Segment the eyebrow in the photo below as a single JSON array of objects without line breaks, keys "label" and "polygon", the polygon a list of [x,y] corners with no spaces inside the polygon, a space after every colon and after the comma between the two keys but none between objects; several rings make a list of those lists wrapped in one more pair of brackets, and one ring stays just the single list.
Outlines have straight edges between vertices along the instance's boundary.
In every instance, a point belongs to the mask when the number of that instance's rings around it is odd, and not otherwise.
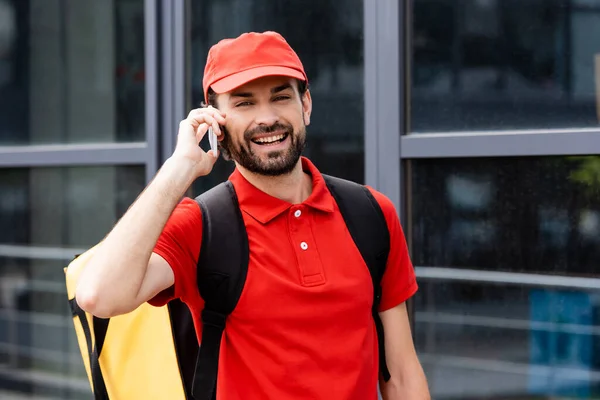
[{"label": "eyebrow", "polygon": [[250,92],[235,92],[230,95],[231,98],[238,97],[247,98],[252,97],[252,93]]},{"label": "eyebrow", "polygon": [[[249,92],[235,92],[230,95],[231,98],[249,98],[253,97],[253,93]],[[281,92],[292,87],[290,83],[286,83],[271,89],[271,94],[273,94]]]},{"label": "eyebrow", "polygon": [[273,94],[278,93],[287,89],[289,89],[291,88],[291,84],[290,83],[286,83],[271,89],[271,93]]}]

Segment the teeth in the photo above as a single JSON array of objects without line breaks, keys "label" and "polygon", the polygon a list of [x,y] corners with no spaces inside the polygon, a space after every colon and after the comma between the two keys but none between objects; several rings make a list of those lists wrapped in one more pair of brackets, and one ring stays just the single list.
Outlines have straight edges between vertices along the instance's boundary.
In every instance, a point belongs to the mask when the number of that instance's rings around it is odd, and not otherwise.
[{"label": "teeth", "polygon": [[254,140],[255,142],[260,143],[270,143],[275,142],[281,140],[285,137],[285,134],[281,134],[276,136],[260,138]]}]

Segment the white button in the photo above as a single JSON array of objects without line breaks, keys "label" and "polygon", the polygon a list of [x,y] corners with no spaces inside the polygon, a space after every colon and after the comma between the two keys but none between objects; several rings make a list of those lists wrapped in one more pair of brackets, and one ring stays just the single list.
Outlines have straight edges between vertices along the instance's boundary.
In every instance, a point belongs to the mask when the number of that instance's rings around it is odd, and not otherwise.
[{"label": "white button", "polygon": [[294,214],[294,216],[298,218],[299,217],[301,216],[301,212],[300,210],[296,210]]},{"label": "white button", "polygon": [[307,250],[308,246],[309,245],[305,242],[302,242],[300,245],[301,249],[306,250]]}]

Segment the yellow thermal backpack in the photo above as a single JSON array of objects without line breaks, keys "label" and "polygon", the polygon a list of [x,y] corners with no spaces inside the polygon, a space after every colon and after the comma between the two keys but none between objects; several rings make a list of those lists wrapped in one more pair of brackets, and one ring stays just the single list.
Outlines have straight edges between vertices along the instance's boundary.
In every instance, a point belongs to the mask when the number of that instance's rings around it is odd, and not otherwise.
[{"label": "yellow thermal backpack", "polygon": [[[248,239],[234,188],[230,181],[226,181],[196,197],[202,216],[202,240],[197,269],[197,285],[205,304],[201,316],[203,325],[201,343],[199,347],[190,311],[187,306],[177,299],[160,308],[145,303],[132,312],[107,319],[95,317],[84,311],[76,304],[75,289],[79,275],[97,249],[98,245],[75,257],[65,269],[67,291],[77,338],[87,374],[95,400],[211,400],[217,397],[216,386],[220,345],[227,317],[235,308],[244,286],[248,269],[249,251]],[[378,312],[381,290],[380,282],[385,269],[390,245],[387,224],[379,204],[365,186],[323,174],[327,187],[336,201],[349,231],[369,270],[374,285],[373,316],[378,334],[380,370],[385,380],[390,379],[385,357],[383,329]]]},{"label": "yellow thermal backpack", "polygon": [[[198,345],[193,327],[185,327],[188,335],[175,336],[173,332],[180,322],[192,323],[186,306],[175,300],[162,307],[155,307],[145,303],[130,313],[106,319],[96,317],[82,310],[78,305],[75,298],[76,283],[81,272],[97,247],[97,245],[77,257],[65,268],[67,291],[77,337],[84,364],[95,400],[118,400],[157,399],[182,400],[191,399],[191,393],[185,393],[184,377],[180,372],[177,350],[183,349],[192,352],[191,356],[195,361]],[[180,340],[178,349],[176,345],[176,338]]]}]

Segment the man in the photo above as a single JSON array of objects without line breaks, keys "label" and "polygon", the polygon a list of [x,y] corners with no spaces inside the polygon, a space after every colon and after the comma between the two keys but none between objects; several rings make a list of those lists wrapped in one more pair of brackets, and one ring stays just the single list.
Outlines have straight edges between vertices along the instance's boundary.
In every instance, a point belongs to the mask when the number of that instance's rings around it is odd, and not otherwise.
[{"label": "man", "polygon": [[[235,162],[236,169],[229,179],[235,187],[249,240],[250,258],[245,288],[234,312],[228,320],[221,347],[217,391],[219,399],[376,399],[378,377],[378,356],[376,332],[371,311],[373,291],[371,277],[317,168],[307,159],[301,156],[312,109],[308,80],[298,56],[278,33],[248,33],[217,43],[209,52],[204,78],[205,98],[211,105],[192,111],[180,124],[176,149],[149,185],[110,232],[80,278],[75,296],[83,309],[102,318],[130,312],[146,301],[160,306],[177,297],[186,303],[193,314],[198,339],[203,331],[199,318],[203,305],[196,282],[196,266],[200,249],[203,222],[199,205],[188,197],[179,201],[195,179],[209,174],[218,156],[197,146],[210,126],[218,136],[222,153]],[[391,246],[382,286],[380,314],[385,334],[385,350],[391,379],[380,384],[385,399],[420,400],[429,398],[425,377],[413,346],[405,302],[418,288],[394,205],[382,194],[370,189],[383,210],[390,234]]]}]

